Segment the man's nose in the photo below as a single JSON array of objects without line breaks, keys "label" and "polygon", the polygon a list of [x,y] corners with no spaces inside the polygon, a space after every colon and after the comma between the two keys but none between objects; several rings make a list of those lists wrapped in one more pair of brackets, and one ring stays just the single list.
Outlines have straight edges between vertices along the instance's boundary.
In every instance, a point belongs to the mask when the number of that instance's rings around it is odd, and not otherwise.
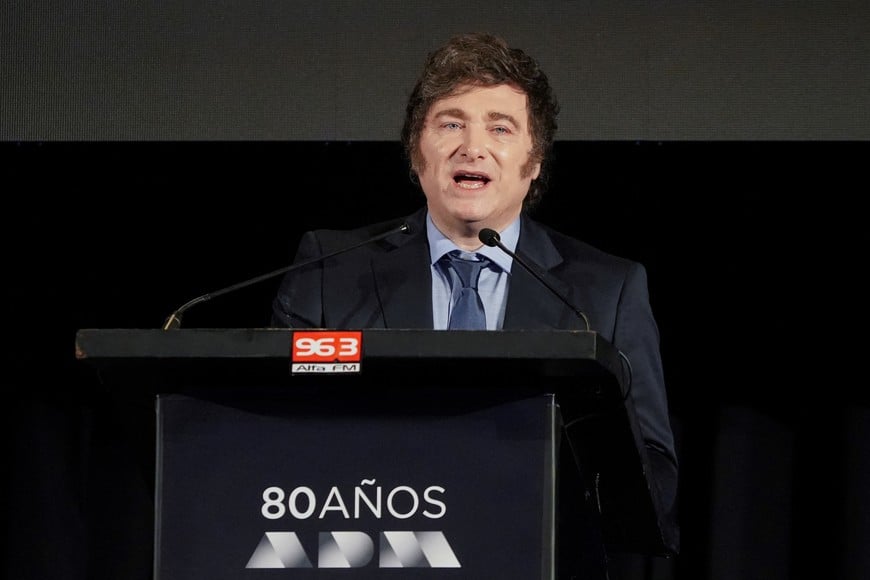
[{"label": "man's nose", "polygon": [[486,156],[486,132],[484,128],[479,128],[469,125],[463,135],[463,139],[460,154],[470,161]]}]

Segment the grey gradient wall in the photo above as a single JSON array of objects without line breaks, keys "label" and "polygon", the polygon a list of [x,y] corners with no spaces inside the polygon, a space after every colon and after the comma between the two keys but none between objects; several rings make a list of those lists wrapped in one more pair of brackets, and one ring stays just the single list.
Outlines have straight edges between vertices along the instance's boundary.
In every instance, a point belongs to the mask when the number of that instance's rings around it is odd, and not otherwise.
[{"label": "grey gradient wall", "polygon": [[454,33],[481,30],[494,32],[538,58],[549,74],[562,104],[560,140],[862,140],[870,137],[870,6],[865,0],[812,1],[684,0],[549,0],[456,2],[322,0],[318,2],[275,0],[187,0],[183,2],[124,0],[108,3],[70,3],[65,0],[5,1],[0,6],[0,140],[397,140],[405,100],[426,54]]}]

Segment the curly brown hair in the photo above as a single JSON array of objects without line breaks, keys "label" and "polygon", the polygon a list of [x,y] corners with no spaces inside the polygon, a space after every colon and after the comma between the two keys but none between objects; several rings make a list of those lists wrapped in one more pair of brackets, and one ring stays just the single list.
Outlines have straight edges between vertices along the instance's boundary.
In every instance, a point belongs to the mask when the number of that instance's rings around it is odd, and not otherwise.
[{"label": "curly brown hair", "polygon": [[407,103],[405,119],[401,134],[401,141],[411,169],[412,179],[417,180],[416,167],[422,167],[419,149],[419,141],[429,109],[439,99],[454,95],[461,86],[487,87],[508,84],[523,91],[527,95],[530,125],[533,147],[530,153],[530,163],[541,162],[540,174],[531,184],[528,194],[524,200],[524,209],[530,209],[537,204],[543,195],[549,174],[548,164],[557,126],[556,120],[559,110],[559,105],[552,92],[547,76],[536,61],[520,49],[512,48],[501,38],[487,33],[470,33],[456,36],[428,55],[422,73],[416,83]]}]

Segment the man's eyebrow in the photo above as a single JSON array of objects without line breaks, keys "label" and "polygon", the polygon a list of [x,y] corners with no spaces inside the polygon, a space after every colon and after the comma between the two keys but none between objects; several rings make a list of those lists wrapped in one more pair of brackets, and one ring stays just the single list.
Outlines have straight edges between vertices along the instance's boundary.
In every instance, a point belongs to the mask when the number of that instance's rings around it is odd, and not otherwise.
[{"label": "man's eyebrow", "polygon": [[496,112],[489,112],[488,116],[491,121],[498,121],[503,120],[507,121],[512,124],[517,128],[521,128],[521,125],[514,116],[506,113]]},{"label": "man's eyebrow", "polygon": [[[492,121],[506,121],[512,124],[517,128],[521,128],[521,125],[513,115],[496,111],[492,111],[487,114],[488,119]],[[467,120],[468,116],[464,110],[458,108],[450,108],[435,112],[433,116],[437,118],[448,116]]]},{"label": "man's eyebrow", "polygon": [[466,119],[467,115],[464,110],[457,108],[451,108],[438,111],[433,115],[436,118],[448,116]]}]

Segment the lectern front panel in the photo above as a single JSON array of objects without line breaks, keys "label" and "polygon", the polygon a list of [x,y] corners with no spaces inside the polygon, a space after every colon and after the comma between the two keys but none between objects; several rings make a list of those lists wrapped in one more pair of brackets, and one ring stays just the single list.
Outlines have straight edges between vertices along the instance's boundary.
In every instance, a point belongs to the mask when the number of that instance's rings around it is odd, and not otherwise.
[{"label": "lectern front panel", "polygon": [[157,580],[321,579],[366,580],[381,578],[475,580],[484,578],[551,579],[554,575],[555,478],[559,413],[552,394],[496,402],[456,401],[444,406],[436,400],[415,400],[413,404],[291,395],[276,396],[226,395],[217,398],[175,394],[158,396],[157,505],[155,572]]}]

